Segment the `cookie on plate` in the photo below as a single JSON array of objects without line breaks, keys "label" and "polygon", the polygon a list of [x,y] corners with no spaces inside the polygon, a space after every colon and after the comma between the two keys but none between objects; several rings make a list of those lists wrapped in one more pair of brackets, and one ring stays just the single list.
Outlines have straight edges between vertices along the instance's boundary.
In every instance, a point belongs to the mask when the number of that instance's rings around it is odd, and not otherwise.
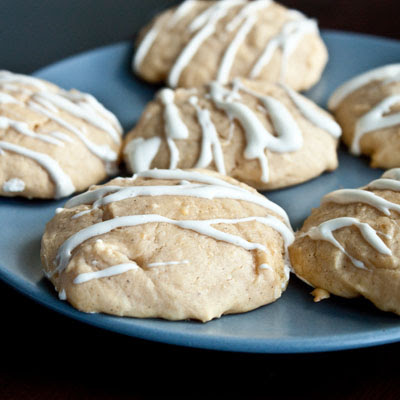
[{"label": "cookie on plate", "polygon": [[120,152],[122,129],[116,117],[102,106],[93,96],[74,90],[66,91],[48,82],[28,76],[0,70],[0,196],[21,196],[31,198],[61,198],[86,189],[91,185],[99,182],[115,171]]},{"label": "cookie on plate", "polygon": [[400,167],[400,64],[391,64],[365,72],[342,84],[333,94],[330,99],[328,105],[335,115],[343,130],[343,140],[354,155],[364,154],[371,157],[371,167],[389,168]]},{"label": "cookie on plate", "polygon": [[126,163],[132,172],[138,172],[152,168],[210,168],[233,177],[261,190],[279,188],[300,183],[315,177],[327,170],[334,170],[337,166],[337,142],[342,130],[329,114],[301,95],[284,85],[239,79],[235,79],[232,84],[222,85],[216,82],[194,89],[162,89],[155,98],[145,109],[137,125],[125,138],[124,157]]},{"label": "cookie on plate", "polygon": [[133,60],[133,69],[141,78],[153,83],[165,83],[171,87],[188,87],[199,86],[216,79],[220,84],[225,84],[237,77],[265,80],[275,82],[281,81],[296,90],[308,89],[319,80],[327,60],[327,50],[320,36],[316,22],[295,11],[268,0],[232,0],[210,1],[187,0],[177,7],[166,11],[159,15],[140,33],[137,47]]},{"label": "cookie on plate", "polygon": [[400,169],[392,169],[383,174],[382,178],[373,181],[363,188],[338,190],[328,194],[323,198],[319,208],[314,209],[300,231],[296,233],[296,239],[289,249],[291,263],[296,274],[311,285],[333,294],[349,298],[363,296],[371,301],[380,309],[400,314],[400,246]]},{"label": "cookie on plate", "polygon": [[93,187],[88,191],[69,200],[47,225],[42,241],[41,255],[44,269],[62,299],[67,299],[74,307],[86,312],[101,312],[123,316],[144,317],[158,317],[172,320],[193,319],[204,321],[219,317],[223,314],[244,312],[272,302],[279,298],[287,286],[289,270],[286,248],[295,239],[286,213],[278,206],[251,188],[234,180],[206,170],[150,170],[136,175],[132,178],[116,178],[105,185]]}]

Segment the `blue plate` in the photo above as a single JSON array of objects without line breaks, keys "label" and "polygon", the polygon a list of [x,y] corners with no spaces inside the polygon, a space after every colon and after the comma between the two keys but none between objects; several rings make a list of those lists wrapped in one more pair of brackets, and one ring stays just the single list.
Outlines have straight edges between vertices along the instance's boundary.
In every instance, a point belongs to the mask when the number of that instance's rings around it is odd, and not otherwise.
[{"label": "blue plate", "polygon": [[[66,201],[32,201],[2,198],[0,202],[0,218],[2,229],[0,244],[0,276],[3,280],[41,304],[68,316],[102,328],[139,338],[186,346],[220,350],[265,353],[293,353],[325,351],[363,347],[398,341],[400,337],[400,321],[398,316],[378,310],[364,300],[348,300],[335,297],[317,304],[312,301],[309,287],[293,277],[283,297],[275,303],[244,314],[226,316],[204,324],[196,322],[172,322],[154,319],[119,318],[100,314],[86,314],[73,309],[68,303],[60,301],[51,285],[43,277],[39,255],[41,238],[46,222],[53,217],[55,209]],[[120,43],[91,51],[62,61],[36,72],[36,76],[46,79],[68,89],[73,87],[91,93],[117,115],[126,130],[131,128],[140,115],[146,103],[152,99],[156,88],[136,79],[130,72],[132,49],[130,43]],[[323,37],[329,49],[330,60],[320,83],[306,94],[324,107],[328,96],[340,83],[356,74],[377,66],[400,61],[400,42],[368,36],[335,32],[324,32]],[[378,177],[382,171],[370,168],[366,159],[352,157],[344,149],[340,149],[340,169],[298,186],[270,193],[268,197],[286,209],[295,228],[300,227],[312,208],[318,206],[321,197],[327,192],[342,187],[358,187]]]}]

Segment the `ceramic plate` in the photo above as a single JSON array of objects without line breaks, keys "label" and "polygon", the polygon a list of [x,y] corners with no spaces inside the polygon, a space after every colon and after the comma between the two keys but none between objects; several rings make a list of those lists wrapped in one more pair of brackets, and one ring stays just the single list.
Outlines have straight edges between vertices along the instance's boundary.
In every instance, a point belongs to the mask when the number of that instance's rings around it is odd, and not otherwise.
[{"label": "ceramic plate", "polygon": [[[309,287],[293,276],[284,296],[275,303],[244,314],[225,316],[207,323],[191,322],[172,322],[154,319],[119,318],[100,314],[86,314],[75,310],[67,303],[59,300],[53,288],[43,277],[39,255],[41,235],[47,222],[65,201],[34,201],[1,198],[0,203],[1,236],[0,241],[0,277],[18,290],[44,305],[65,315],[105,329],[144,339],[192,347],[231,351],[270,353],[314,352],[363,347],[398,341],[400,337],[400,319],[393,314],[381,312],[364,300],[347,300],[334,297],[317,304],[312,301]],[[36,72],[36,76],[49,80],[67,89],[72,87],[91,93],[118,116],[125,129],[130,129],[138,119],[145,105],[153,96],[156,88],[146,84],[133,76],[130,69],[132,50],[130,43],[120,43],[90,51],[62,61]],[[324,107],[328,97],[339,84],[356,74],[377,66],[400,61],[400,42],[368,36],[335,32],[323,32],[323,37],[329,49],[330,60],[322,79],[307,95]],[[269,198],[285,208],[295,229],[300,227],[303,221],[309,214],[312,207],[316,207],[324,194],[340,187],[354,188],[358,187],[381,175],[382,171],[369,168],[368,160],[353,157],[341,148],[340,153],[340,167],[334,173],[329,173],[302,185],[270,193]]]}]

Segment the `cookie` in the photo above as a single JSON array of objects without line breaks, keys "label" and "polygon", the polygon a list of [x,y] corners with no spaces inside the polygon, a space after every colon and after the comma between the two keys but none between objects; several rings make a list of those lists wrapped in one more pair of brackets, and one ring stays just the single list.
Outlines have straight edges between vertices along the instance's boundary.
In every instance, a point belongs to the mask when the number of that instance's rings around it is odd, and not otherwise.
[{"label": "cookie", "polygon": [[196,0],[187,0],[177,7],[163,12],[141,31],[132,64],[133,69],[138,76],[151,83],[166,83],[170,88],[199,86],[215,80],[222,84],[226,84],[234,78],[239,77],[284,83],[296,90],[308,89],[319,80],[327,61],[327,50],[320,36],[316,22],[307,18],[298,11],[288,9],[274,2],[266,0],[247,1],[243,0],[202,1]]},{"label": "cookie", "polygon": [[48,82],[29,76],[0,71],[0,196],[21,196],[31,198],[60,198],[86,189],[91,185],[99,182],[115,172],[121,148],[121,139],[122,129],[116,117],[102,106],[93,96],[74,90],[66,91]]},{"label": "cookie", "polygon": [[216,82],[194,89],[162,89],[153,101],[145,109],[139,121],[132,131],[127,134],[124,145],[124,159],[129,169],[134,173],[153,168],[209,168],[233,177],[261,190],[280,188],[300,183],[315,177],[327,170],[334,170],[337,166],[337,142],[341,132],[340,128],[330,115],[306,98],[281,84],[235,79],[231,85],[221,85]]},{"label": "cookie", "polygon": [[349,148],[351,153],[358,156],[362,154],[371,157],[371,167],[389,168],[400,167],[400,64],[391,64],[365,72],[344,83],[333,93],[329,101],[328,106],[334,113],[343,130],[343,140]]},{"label": "cookie", "polygon": [[67,299],[74,307],[86,312],[100,312],[122,316],[143,317],[158,317],[172,320],[191,319],[206,321],[219,317],[223,314],[245,312],[274,301],[280,297],[288,282],[289,274],[287,247],[293,240],[294,236],[285,211],[250,187],[212,171],[200,170],[150,170],[129,178],[117,178],[104,185],[93,187],[88,191],[69,200],[48,224],[42,240],[41,255],[45,273],[53,283],[62,299]]},{"label": "cookie", "polygon": [[296,274],[311,285],[333,294],[349,298],[364,296],[382,310],[389,311],[400,314],[400,249],[399,245],[400,241],[400,169],[393,169],[384,173],[382,177],[359,189],[341,189],[328,194],[323,198],[319,208],[314,209],[302,228],[296,235],[296,239],[289,249],[291,263]]}]

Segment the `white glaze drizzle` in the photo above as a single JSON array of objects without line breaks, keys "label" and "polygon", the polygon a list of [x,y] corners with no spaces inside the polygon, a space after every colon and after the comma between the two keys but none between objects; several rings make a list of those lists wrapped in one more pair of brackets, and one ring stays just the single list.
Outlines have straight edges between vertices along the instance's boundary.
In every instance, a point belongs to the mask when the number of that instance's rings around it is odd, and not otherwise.
[{"label": "white glaze drizzle", "polygon": [[122,187],[110,186],[109,192],[106,190],[109,186],[81,194],[68,201],[64,207],[69,208],[82,204],[93,204],[93,208],[97,208],[114,202],[136,197],[141,196],[184,196],[207,199],[229,199],[245,201],[270,209],[270,202],[265,198],[256,194],[234,188],[223,187],[215,185],[206,185],[189,183],[184,185],[175,185],[155,186],[151,185]]},{"label": "white glaze drizzle", "polygon": [[[156,39],[159,34],[161,27],[161,21],[154,24],[152,28],[148,31],[140,43],[136,51],[132,61],[132,67],[134,71],[139,72],[141,64],[151,48]],[[176,25],[184,16],[188,14],[197,1],[193,0],[186,0],[179,6],[171,17],[167,25],[170,28]]]},{"label": "white glaze drizzle", "polygon": [[164,106],[164,119],[165,133],[170,153],[170,169],[174,169],[177,167],[179,160],[179,152],[173,139],[187,139],[189,135],[189,131],[182,119],[178,107],[175,105],[174,100],[175,95],[173,90],[166,88],[158,92],[158,98]]},{"label": "white glaze drizzle", "polygon": [[246,3],[248,0],[220,0],[204,10],[192,20],[188,28],[190,32],[194,32],[200,29],[210,23],[210,19],[214,18],[216,13],[222,13],[222,18],[225,16],[227,11],[232,7],[238,6]]},{"label": "white glaze drizzle", "polygon": [[189,262],[188,260],[184,260],[182,261],[175,261],[159,262],[155,262],[147,264],[146,268],[151,268],[163,266],[177,265],[184,264],[189,264]]},{"label": "white glaze drizzle", "polygon": [[16,153],[32,159],[42,166],[49,174],[51,178],[55,185],[55,198],[65,197],[71,194],[76,190],[69,176],[64,172],[56,161],[52,158],[46,154],[41,153],[33,151],[24,147],[3,141],[0,141],[0,149]]},{"label": "white glaze drizzle", "polygon": [[358,119],[355,125],[353,140],[351,146],[351,152],[356,155],[361,154],[360,144],[360,140],[366,133],[398,125],[400,124],[400,112],[384,116],[384,114],[390,111],[390,108],[394,105],[400,103],[400,95],[393,95],[386,98],[376,105],[369,111]]},{"label": "white glaze drizzle", "polygon": [[385,171],[383,175],[382,174],[382,178],[391,179],[400,181],[400,168],[395,168]]},{"label": "white glaze drizzle", "polygon": [[[261,178],[263,182],[268,182],[269,178],[269,170],[267,157],[265,153],[266,149],[279,153],[295,151],[301,148],[303,141],[302,134],[297,124],[285,106],[277,100],[269,96],[259,94],[246,88],[239,80],[235,80],[236,87],[257,97],[269,113],[274,127],[279,137],[273,136],[265,127],[253,111],[245,105],[239,102],[232,100],[233,92],[224,88],[216,82],[210,83],[210,92],[211,98],[218,108],[225,110],[228,114],[239,121],[245,132],[247,145],[244,154],[245,158],[250,159],[258,159],[261,166],[262,174]],[[230,91],[231,97],[227,96]]]},{"label": "white glaze drizzle", "polygon": [[58,93],[48,92],[41,92],[35,93],[32,97],[33,100],[40,99],[45,101],[67,112],[72,115],[85,121],[95,127],[105,132],[113,139],[116,144],[120,143],[122,130],[119,125],[115,126],[116,119],[111,123],[109,113],[104,112],[105,109],[91,96],[87,94],[68,92],[62,90]]},{"label": "white glaze drizzle", "polygon": [[375,180],[368,184],[366,188],[374,190],[383,190],[400,191],[400,182],[397,180],[380,178],[382,179],[379,179]]},{"label": "white glaze drizzle", "polygon": [[3,183],[2,190],[5,192],[13,192],[11,193],[18,192],[23,192],[25,188],[25,182],[22,180],[18,178],[13,178]]},{"label": "white glaze drizzle", "polygon": [[303,36],[309,33],[317,33],[317,23],[313,20],[304,18],[300,13],[291,13],[297,19],[286,22],[283,26],[281,31],[275,36],[270,39],[262,54],[258,59],[250,72],[249,77],[253,79],[259,77],[263,68],[269,63],[273,55],[279,47],[282,51],[282,58],[280,76],[280,80],[283,81],[285,77],[286,70],[288,59],[297,46]]},{"label": "white glaze drizzle", "polygon": [[238,27],[244,20],[262,10],[270,6],[272,2],[271,0],[257,0],[249,2],[243,6],[239,12],[226,26],[226,31],[231,32],[238,28]]},{"label": "white glaze drizzle", "polygon": [[45,134],[50,135],[64,142],[73,143],[74,143],[74,140],[67,134],[63,132],[59,131],[52,131]]},{"label": "white glaze drizzle", "polygon": [[[209,175],[191,171],[175,170],[168,170],[152,169],[154,170],[147,171],[137,174],[138,177],[157,179],[172,179],[192,181],[211,185],[215,185],[234,189],[235,190],[240,190],[244,192],[250,193],[248,190],[232,184],[223,180]],[[262,206],[274,212],[283,218],[289,226],[290,225],[287,213],[280,206],[263,196],[259,198],[263,202]]]},{"label": "white glaze drizzle", "polygon": [[230,79],[230,72],[238,51],[240,47],[250,32],[257,21],[257,13],[263,9],[268,8],[272,1],[254,1],[244,5],[238,14],[226,26],[226,31],[230,32],[236,29],[243,22],[242,26],[239,29],[226,50],[224,54],[218,70],[216,80],[222,84],[227,84]]},{"label": "white glaze drizzle", "polygon": [[135,55],[132,62],[132,67],[134,71],[139,72],[144,59],[148,53],[159,33],[161,28],[161,23],[155,23],[152,28],[148,31],[140,43],[140,44],[136,50]]},{"label": "white glaze drizzle", "polygon": [[58,294],[59,299],[63,301],[67,300],[67,297],[65,289],[63,289],[59,291]]},{"label": "white glaze drizzle", "polygon": [[326,131],[334,137],[339,138],[342,132],[340,125],[332,118],[325,115],[314,106],[304,99],[304,97],[300,95],[292,89],[283,84],[279,84],[285,91],[296,106],[299,110],[303,116],[316,126]]},{"label": "white glaze drizzle", "polygon": [[313,227],[307,232],[300,236],[308,236],[314,240],[322,240],[330,242],[349,258],[355,266],[361,269],[367,269],[363,262],[351,256],[333,235],[333,231],[347,227],[356,226],[359,230],[363,237],[375,250],[384,255],[392,256],[392,252],[380,238],[372,227],[366,223],[360,222],[357,218],[341,217],[321,223],[319,226]]},{"label": "white glaze drizzle", "polygon": [[173,27],[183,18],[192,10],[195,5],[197,1],[198,0],[185,0],[178,6],[173,14],[169,20],[167,26],[171,28],[172,27]]},{"label": "white glaze drizzle", "polygon": [[373,69],[357,76],[351,79],[344,83],[336,89],[329,99],[328,104],[329,109],[334,110],[338,107],[341,102],[349,95],[360,88],[374,81],[382,81],[387,82],[400,81],[400,64],[391,64],[385,66]]},{"label": "white glaze drizzle", "polygon": [[14,97],[7,93],[4,93],[0,92],[0,104],[5,104],[10,103],[17,104],[21,104],[21,102]]},{"label": "white glaze drizzle", "polygon": [[[42,91],[46,91],[51,90],[47,84],[43,81],[39,79],[33,77],[20,74],[16,74],[5,70],[0,70],[0,86],[9,90],[6,85],[13,84],[13,83],[29,85],[34,87]],[[19,90],[18,86],[14,86],[16,90]]]},{"label": "white glaze drizzle", "polygon": [[98,223],[83,229],[68,238],[59,248],[56,259],[57,264],[51,275],[62,272],[67,266],[70,260],[73,250],[83,242],[96,236],[107,233],[117,228],[136,226],[151,223],[166,223],[174,225],[183,229],[187,229],[209,237],[235,245],[247,250],[259,250],[267,253],[267,248],[262,244],[250,242],[239,236],[223,232],[211,226],[221,224],[235,224],[247,222],[258,222],[270,227],[279,232],[282,236],[286,247],[292,243],[294,238],[293,232],[288,226],[278,219],[272,216],[260,217],[252,217],[237,219],[223,219],[201,220],[175,220],[158,215],[150,214],[146,215],[134,215],[118,217]]},{"label": "white glaze drizzle", "polygon": [[177,58],[169,73],[167,81],[168,85],[173,88],[177,86],[182,72],[197,52],[201,46],[215,31],[216,25],[221,19],[225,17],[229,9],[243,3],[243,0],[223,0],[214,4],[193,20],[189,27],[189,31],[197,31],[183,49]]},{"label": "white glaze drizzle", "polygon": [[226,171],[224,163],[224,157],[219,137],[214,124],[213,124],[209,110],[199,107],[197,97],[193,96],[188,101],[196,108],[197,118],[202,130],[202,143],[199,158],[194,168],[205,168],[209,166],[214,158],[216,168],[220,173],[225,175]]},{"label": "white glaze drizzle", "polygon": [[[81,107],[86,110],[90,110],[92,115],[90,119],[96,118],[99,121],[97,123],[99,128],[109,133],[114,139],[116,143],[119,143],[123,132],[123,129],[119,121],[115,115],[110,111],[103,106],[95,97],[88,93],[80,92],[76,90],[72,90],[68,92],[62,91],[63,96],[66,97],[77,104]],[[111,126],[107,125],[111,123]],[[89,122],[89,119],[86,120]]]},{"label": "white glaze drizzle", "polygon": [[96,144],[89,140],[82,131],[75,126],[41,106],[37,103],[29,100],[28,104],[31,109],[37,112],[46,116],[72,133],[79,138],[92,154],[99,158],[106,163],[113,163],[118,159],[118,154],[112,150],[109,146]]},{"label": "white glaze drizzle", "polygon": [[222,60],[218,69],[216,79],[219,83],[223,84],[227,84],[230,79],[230,73],[238,51],[241,45],[257,21],[257,16],[252,15],[247,17],[243,24],[231,42],[224,54]]},{"label": "white glaze drizzle", "polygon": [[29,127],[27,123],[10,119],[4,116],[0,116],[0,129],[5,129],[3,130],[11,129],[25,136],[59,146],[63,146],[64,144],[63,142],[53,137],[46,135],[48,134],[43,134],[32,131]]},{"label": "white glaze drizzle", "polygon": [[94,279],[98,279],[122,274],[128,271],[137,269],[139,268],[136,263],[122,263],[124,264],[113,265],[115,266],[108,267],[104,269],[92,272],[82,273],[76,276],[73,282],[75,284],[81,284],[90,281]]},{"label": "white glaze drizzle", "polygon": [[128,157],[130,166],[133,173],[144,171],[150,169],[151,164],[155,157],[158,152],[159,148],[161,144],[161,139],[158,137],[153,137],[148,139],[140,138],[136,138],[130,141],[127,145],[124,150],[124,154]]},{"label": "white glaze drizzle", "polygon": [[[229,198],[239,200],[247,201],[261,206],[272,211],[282,217],[288,226],[290,226],[289,219],[286,213],[282,208],[265,197],[251,192],[239,186],[231,184],[223,180],[204,174],[197,172],[178,170],[161,170],[155,169],[136,174],[133,179],[139,177],[163,180],[173,180],[186,181],[184,185],[175,186],[171,185],[159,186],[137,186],[125,187],[112,185],[103,187],[80,194],[74,197],[67,202],[65,207],[70,208],[83,204],[91,204],[96,203],[96,207],[109,203],[107,196],[111,193],[117,194],[113,201],[118,201],[127,198],[142,195],[152,196],[169,195],[180,195],[210,199],[217,198]],[[191,184],[190,181],[198,182],[205,185]]]},{"label": "white glaze drizzle", "polygon": [[167,138],[167,144],[169,149],[170,155],[170,161],[169,168],[172,169],[176,169],[178,165],[180,157],[179,150],[174,141],[172,138]]},{"label": "white glaze drizzle", "polygon": [[322,204],[329,202],[333,202],[341,204],[357,203],[358,202],[362,203],[367,204],[377,209],[386,215],[390,215],[391,211],[395,211],[400,213],[400,205],[391,202],[379,196],[372,192],[360,189],[341,189],[328,194],[322,199]]}]

